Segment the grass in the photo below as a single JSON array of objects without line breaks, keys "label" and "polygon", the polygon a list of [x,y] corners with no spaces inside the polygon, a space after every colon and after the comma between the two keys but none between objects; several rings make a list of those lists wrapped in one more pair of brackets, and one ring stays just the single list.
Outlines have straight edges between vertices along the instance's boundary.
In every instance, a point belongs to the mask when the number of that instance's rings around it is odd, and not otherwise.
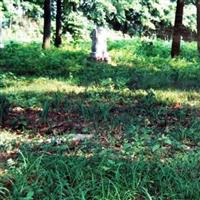
[{"label": "grass", "polygon": [[[0,133],[0,199],[21,199],[25,200],[38,199],[64,199],[75,200],[94,199],[107,200],[158,199],[162,200],[199,199],[200,191],[199,177],[200,117],[200,98],[199,87],[200,60],[194,43],[183,43],[181,56],[175,60],[170,58],[170,43],[157,40],[151,42],[135,38],[129,41],[123,41],[109,42],[109,49],[112,59],[111,63],[97,63],[86,60],[89,53],[90,44],[86,43],[65,46],[60,49],[41,50],[39,43],[27,44],[11,43],[1,52],[0,65],[0,88],[1,92],[0,101],[0,118],[2,123]],[[85,136],[94,136],[88,140],[73,139],[78,135]]]}]

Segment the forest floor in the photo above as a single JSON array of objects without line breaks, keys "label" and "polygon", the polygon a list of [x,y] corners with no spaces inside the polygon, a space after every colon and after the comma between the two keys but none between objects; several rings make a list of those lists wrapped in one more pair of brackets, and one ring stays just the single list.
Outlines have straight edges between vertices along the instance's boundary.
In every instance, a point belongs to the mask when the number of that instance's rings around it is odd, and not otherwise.
[{"label": "forest floor", "polygon": [[187,199],[198,200],[200,195],[200,87],[200,58],[193,43],[183,43],[181,56],[176,59],[170,59],[170,43],[158,40],[150,42],[136,38],[132,40],[109,42],[109,49],[112,59],[111,63],[95,63],[87,59],[90,51],[90,44],[86,43],[66,45],[59,49],[42,50],[39,44],[35,43],[29,44],[11,43],[1,50],[0,67],[0,199],[7,200],[21,199],[26,200],[53,200],[57,199],[76,200],[140,200],[144,199],[189,200]]}]

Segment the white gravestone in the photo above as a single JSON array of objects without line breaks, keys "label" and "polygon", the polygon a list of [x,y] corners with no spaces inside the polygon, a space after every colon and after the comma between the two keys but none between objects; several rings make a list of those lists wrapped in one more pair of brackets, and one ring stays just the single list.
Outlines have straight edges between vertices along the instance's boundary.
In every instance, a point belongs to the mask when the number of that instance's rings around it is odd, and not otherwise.
[{"label": "white gravestone", "polygon": [[90,57],[95,60],[98,61],[106,61],[106,62],[110,61],[110,57],[107,50],[107,34],[106,30],[102,27],[96,27],[92,32],[92,51]]}]

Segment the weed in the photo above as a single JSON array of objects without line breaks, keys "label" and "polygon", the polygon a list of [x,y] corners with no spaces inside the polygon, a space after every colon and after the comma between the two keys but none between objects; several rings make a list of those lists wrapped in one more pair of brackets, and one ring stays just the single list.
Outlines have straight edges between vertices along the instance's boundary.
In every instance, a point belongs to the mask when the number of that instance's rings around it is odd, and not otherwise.
[{"label": "weed", "polygon": [[43,108],[40,114],[41,120],[42,123],[47,124],[48,122],[48,117],[50,106],[50,105],[49,101],[45,101]]}]

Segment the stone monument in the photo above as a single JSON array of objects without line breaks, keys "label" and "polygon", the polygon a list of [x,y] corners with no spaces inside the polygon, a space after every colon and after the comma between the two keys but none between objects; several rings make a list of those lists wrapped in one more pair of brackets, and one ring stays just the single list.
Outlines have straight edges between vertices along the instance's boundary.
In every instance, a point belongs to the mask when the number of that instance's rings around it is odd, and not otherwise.
[{"label": "stone monument", "polygon": [[110,61],[110,57],[108,52],[107,49],[107,36],[108,38],[107,31],[102,27],[98,27],[93,30],[91,35],[92,41],[92,45],[90,57],[92,60],[99,61],[103,61],[108,62]]}]

